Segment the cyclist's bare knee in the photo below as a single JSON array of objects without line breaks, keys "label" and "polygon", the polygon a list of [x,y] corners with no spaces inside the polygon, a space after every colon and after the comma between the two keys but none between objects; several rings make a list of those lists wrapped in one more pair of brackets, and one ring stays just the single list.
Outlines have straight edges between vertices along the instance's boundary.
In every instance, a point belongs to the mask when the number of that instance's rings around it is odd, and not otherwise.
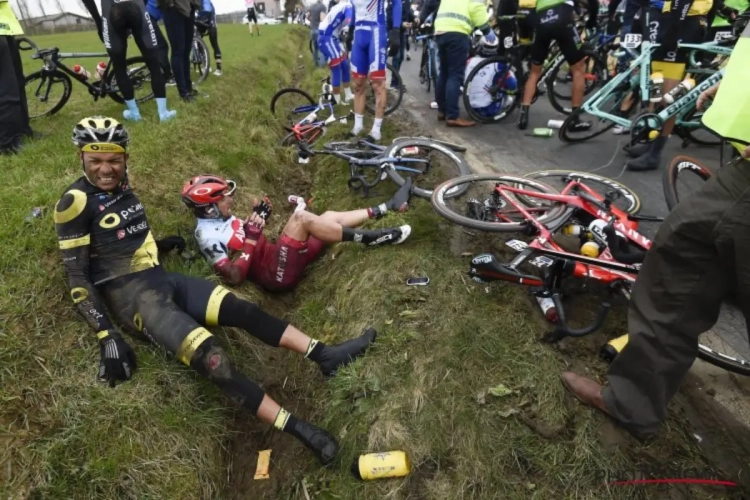
[{"label": "cyclist's bare knee", "polygon": [[354,77],[353,80],[354,88],[355,92],[359,92],[364,91],[365,87],[366,78],[362,77]]},{"label": "cyclist's bare knee", "polygon": [[209,379],[213,380],[222,379],[227,379],[231,377],[230,360],[222,348],[212,344],[208,349],[203,352],[200,359],[198,361],[204,369]]},{"label": "cyclist's bare knee", "polygon": [[310,233],[309,228],[317,216],[306,211],[301,210],[293,213],[287,222],[283,230],[283,234],[298,241],[306,241],[308,238]]}]

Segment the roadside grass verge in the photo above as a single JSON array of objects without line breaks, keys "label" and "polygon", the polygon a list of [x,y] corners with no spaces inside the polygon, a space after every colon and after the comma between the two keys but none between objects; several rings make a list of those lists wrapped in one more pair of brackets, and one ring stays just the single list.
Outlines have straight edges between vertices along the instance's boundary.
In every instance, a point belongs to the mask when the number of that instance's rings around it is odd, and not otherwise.
[{"label": "roadside grass verge", "polygon": [[[657,464],[670,470],[709,469],[679,418],[672,417],[656,442],[644,447],[616,429],[604,418],[570,400],[557,375],[568,364],[600,374],[604,366],[594,358],[601,338],[566,341],[559,350],[537,342],[545,327],[528,297],[512,286],[479,286],[466,279],[467,252],[485,251],[488,239],[472,237],[435,216],[426,201],[417,199],[410,211],[370,223],[371,228],[411,223],[413,234],[402,246],[371,250],[352,243],[332,246],[310,270],[297,292],[275,297],[246,284],[238,292],[325,342],[343,342],[371,324],[380,331],[378,342],[366,356],[328,382],[302,357],[266,347],[241,331],[217,329],[235,363],[289,410],[330,430],[341,441],[341,457],[331,470],[321,470],[306,450],[292,439],[234,408],[208,383],[146,343],[134,342],[140,368],[133,380],[112,390],[94,382],[98,351],[94,339],[69,302],[49,213],[65,187],[81,174],[69,138],[70,127],[82,117],[98,113],[121,117],[121,107],[109,101],[94,102],[77,86],[73,99],[57,116],[33,124],[51,136],[32,144],[19,156],[1,160],[6,182],[0,192],[3,221],[0,231],[0,496],[43,498],[305,498],[305,487],[314,498],[630,498],[669,494],[666,488],[603,488],[603,477]],[[200,88],[210,97],[185,106],[169,91],[170,105],[179,111],[176,121],[158,125],[154,102],[140,106],[145,122],[128,125],[132,136],[130,174],[158,238],[179,232],[191,241],[193,218],[179,201],[179,189],[193,174],[213,172],[238,181],[237,212],[248,212],[252,198],[267,192],[276,203],[268,234],[276,235],[291,211],[283,202],[289,193],[313,196],[313,211],[354,209],[384,201],[396,188],[384,182],[376,198],[364,200],[346,190],[346,165],[336,160],[315,158],[308,166],[295,163],[294,151],[277,147],[282,130],[267,111],[271,95],[281,87],[297,85],[314,94],[323,71],[311,72],[306,31],[283,26],[264,29],[262,38],[249,38],[245,26],[219,26],[225,69],[223,78],[212,77]],[[359,483],[350,476],[349,466],[359,453],[405,449],[413,462],[413,475],[403,479]],[[56,45],[71,51],[98,51],[101,47],[94,33],[34,38],[40,46]],[[273,448],[271,481],[252,481],[258,450]],[[166,268],[211,278],[207,264],[168,256]],[[405,287],[407,277],[430,276],[427,287]],[[23,221],[34,205],[47,208],[42,219]],[[716,490],[684,489],[689,498],[706,498]],[[500,383],[513,392],[502,397],[486,393]],[[396,135],[395,118],[387,120],[386,135]],[[415,132],[409,124],[401,123],[400,135]],[[343,135],[346,129],[333,127],[331,136]]]}]

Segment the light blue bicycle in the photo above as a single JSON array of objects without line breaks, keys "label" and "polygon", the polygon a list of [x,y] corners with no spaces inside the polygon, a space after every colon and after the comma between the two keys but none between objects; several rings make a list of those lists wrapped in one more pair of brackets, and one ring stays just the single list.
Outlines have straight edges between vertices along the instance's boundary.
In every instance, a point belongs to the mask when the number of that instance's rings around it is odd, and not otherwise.
[{"label": "light blue bicycle", "polygon": [[437,45],[434,38],[434,34],[416,36],[417,41],[424,40],[423,50],[419,74],[420,84],[426,84],[426,89],[429,93],[432,87],[436,87],[439,68],[438,54]]}]

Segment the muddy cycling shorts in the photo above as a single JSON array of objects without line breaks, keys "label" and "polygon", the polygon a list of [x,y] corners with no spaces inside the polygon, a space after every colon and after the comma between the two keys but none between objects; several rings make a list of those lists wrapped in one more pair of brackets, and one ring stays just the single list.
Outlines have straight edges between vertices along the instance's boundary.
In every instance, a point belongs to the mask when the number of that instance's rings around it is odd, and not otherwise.
[{"label": "muddy cycling shorts", "polygon": [[130,33],[135,37],[138,47],[142,49],[156,49],[158,45],[154,25],[142,1],[132,0],[102,0],[101,4],[102,30],[102,37],[106,49],[116,54],[120,53],[124,54],[127,46],[127,39]]},{"label": "muddy cycling shorts", "polygon": [[318,46],[319,50],[323,55],[328,63],[329,67],[334,67],[341,63],[341,62],[346,56],[338,37],[334,36],[329,36],[319,35],[318,40]]},{"label": "muddy cycling shorts", "polygon": [[144,336],[152,342],[172,354],[188,366],[193,353],[203,342],[213,335],[203,327],[218,325],[219,310],[223,299],[230,292],[223,287],[205,279],[165,271],[162,267],[155,267],[143,271],[126,275],[107,282],[100,287],[109,309],[120,325],[132,334]]},{"label": "muddy cycling shorts", "polygon": [[584,58],[584,54],[580,47],[581,41],[574,23],[574,10],[572,5],[561,4],[554,7],[537,11],[538,18],[535,39],[531,49],[531,63],[539,65],[543,65],[548,55],[551,43],[555,40],[569,65],[576,64]]},{"label": "muddy cycling shorts", "polygon": [[248,23],[253,22],[256,24],[258,23],[256,12],[254,8],[249,8],[248,7],[247,12]]},{"label": "muddy cycling shorts", "polygon": [[275,244],[264,239],[260,240],[256,248],[251,269],[251,279],[257,284],[268,291],[277,292],[290,290],[301,281],[306,267],[321,254],[326,245],[323,241],[311,236],[307,241],[298,241],[284,234],[279,239]]},{"label": "muddy cycling shorts", "polygon": [[[683,49],[667,52],[658,47],[653,54],[651,68],[652,72],[661,72],[665,79],[679,80],[683,78],[689,58],[689,50]],[[680,24],[679,31],[678,43],[700,44],[704,42],[707,26],[706,16],[687,16]],[[649,12],[649,33],[651,41],[655,39],[655,43],[660,43],[669,27],[669,14]]]},{"label": "muddy cycling shorts", "polygon": [[370,80],[385,79],[386,60],[387,52],[387,29],[385,25],[381,25],[365,21],[355,22],[353,43],[350,58],[353,73],[355,77],[363,78],[369,76]]}]

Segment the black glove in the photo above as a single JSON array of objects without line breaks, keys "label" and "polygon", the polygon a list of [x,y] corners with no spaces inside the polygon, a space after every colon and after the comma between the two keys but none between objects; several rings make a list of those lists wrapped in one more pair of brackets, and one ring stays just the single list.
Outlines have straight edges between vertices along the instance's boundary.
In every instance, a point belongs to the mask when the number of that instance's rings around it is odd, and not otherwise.
[{"label": "black glove", "polygon": [[349,27],[346,34],[345,44],[347,52],[351,52],[353,43],[354,33],[354,29],[353,27]]},{"label": "black glove", "polygon": [[597,28],[597,18],[596,13],[593,13],[589,15],[589,16],[586,23],[586,28],[590,30],[595,31]]},{"label": "black glove", "polygon": [[99,341],[100,345],[100,363],[98,376],[99,382],[108,382],[110,387],[115,387],[117,381],[127,381],[131,378],[137,367],[136,356],[132,349],[115,330],[107,330],[105,336],[101,337]]},{"label": "black glove", "polygon": [[253,208],[253,212],[259,215],[264,221],[268,221],[272,212],[272,203],[268,197],[264,196],[262,200],[257,203]]},{"label": "black glove", "polygon": [[175,249],[176,249],[180,252],[184,251],[186,244],[185,239],[178,235],[172,235],[156,241],[156,245],[159,253],[167,253]]},{"label": "black glove", "polygon": [[389,49],[388,56],[391,57],[395,56],[399,52],[401,32],[400,28],[393,28],[389,30],[388,39],[388,43]]}]

